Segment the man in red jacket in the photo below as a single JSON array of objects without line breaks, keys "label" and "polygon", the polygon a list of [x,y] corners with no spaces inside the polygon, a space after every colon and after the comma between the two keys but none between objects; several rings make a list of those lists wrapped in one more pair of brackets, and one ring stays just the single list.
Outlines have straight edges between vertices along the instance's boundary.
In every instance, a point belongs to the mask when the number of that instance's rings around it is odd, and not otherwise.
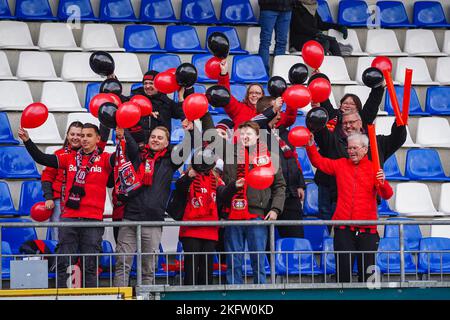
[{"label": "man in red jacket", "polygon": [[[351,135],[347,138],[348,144],[347,149],[349,158],[342,158],[334,160],[320,156],[318,152],[312,136],[306,149],[312,164],[325,173],[336,177],[338,195],[337,204],[332,220],[377,220],[377,206],[376,197],[378,193],[383,199],[389,199],[393,194],[392,188],[386,180],[383,170],[375,171],[372,164],[367,155],[369,139],[366,135],[357,133]],[[334,227],[334,251],[377,251],[379,239],[376,225],[364,226],[348,226],[343,225]],[[350,282],[355,255],[358,259],[358,278],[359,282],[366,281],[369,275],[366,270],[370,266],[375,265],[375,254],[371,253],[355,254],[336,254],[338,282]]]}]

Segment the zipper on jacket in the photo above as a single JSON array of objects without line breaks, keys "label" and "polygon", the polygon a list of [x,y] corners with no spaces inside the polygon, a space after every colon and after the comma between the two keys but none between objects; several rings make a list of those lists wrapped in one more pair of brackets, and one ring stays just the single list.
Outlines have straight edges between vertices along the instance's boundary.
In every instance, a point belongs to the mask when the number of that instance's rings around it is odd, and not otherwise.
[{"label": "zipper on jacket", "polygon": [[358,166],[357,164],[354,168],[354,179],[353,186],[352,199],[352,203],[350,216],[350,220],[353,220],[354,202],[356,191],[356,187],[357,187],[356,183],[358,176]]}]

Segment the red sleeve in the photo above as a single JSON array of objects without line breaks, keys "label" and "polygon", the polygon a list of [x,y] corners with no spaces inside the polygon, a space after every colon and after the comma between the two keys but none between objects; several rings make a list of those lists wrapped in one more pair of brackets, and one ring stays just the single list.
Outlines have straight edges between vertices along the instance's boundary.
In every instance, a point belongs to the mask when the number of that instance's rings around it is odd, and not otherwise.
[{"label": "red sleeve", "polygon": [[106,155],[108,155],[104,157],[105,165],[104,163],[105,168],[108,172],[109,174],[113,169],[113,168],[111,164],[111,159],[112,153],[102,153]]},{"label": "red sleeve", "polygon": [[[239,111],[244,109],[241,105],[242,103],[237,100],[233,95],[229,95],[231,96],[230,103],[224,107],[225,112],[226,112],[233,122],[236,122],[236,118],[239,114],[241,112]],[[227,88],[230,92],[231,94],[229,75],[228,72],[225,76],[219,75],[218,82],[218,84]]]},{"label": "red sleeve", "polygon": [[97,144],[98,148],[103,152],[107,144],[107,141],[104,141],[100,140]]},{"label": "red sleeve", "polygon": [[321,156],[318,151],[316,145],[311,145],[313,146],[306,146],[306,150],[309,158],[313,166],[320,170],[329,175],[336,175],[336,169],[339,165],[340,159],[336,160],[334,160],[327,158]]},{"label": "red sleeve", "polygon": [[41,177],[41,181],[54,182],[58,173],[58,170],[60,169],[49,167],[45,167],[45,168],[42,172]]},{"label": "red sleeve", "polygon": [[68,153],[64,153],[62,154],[56,154],[58,161],[58,167],[62,169],[66,169],[68,166],[68,157],[73,156],[73,154]]},{"label": "red sleeve", "polygon": [[377,191],[380,196],[384,199],[386,200],[390,199],[393,195],[393,190],[387,180],[385,180],[383,185],[379,184],[378,183]]},{"label": "red sleeve", "polygon": [[288,127],[295,123],[297,115],[297,109],[295,108],[286,107],[286,111],[281,113],[281,117],[276,126],[277,128],[281,126]]}]

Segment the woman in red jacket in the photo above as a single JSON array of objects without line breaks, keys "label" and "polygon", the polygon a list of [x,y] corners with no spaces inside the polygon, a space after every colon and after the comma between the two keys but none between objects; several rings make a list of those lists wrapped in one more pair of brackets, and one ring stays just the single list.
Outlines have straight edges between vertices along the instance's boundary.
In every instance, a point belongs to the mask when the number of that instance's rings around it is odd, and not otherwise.
[{"label": "woman in red jacket", "polygon": [[[338,195],[336,209],[331,220],[377,220],[377,206],[376,197],[378,193],[384,199],[392,198],[393,193],[392,188],[386,180],[383,170],[374,171],[372,163],[368,158],[368,136],[361,134],[353,134],[347,138],[349,158],[342,158],[334,160],[320,156],[318,152],[312,136],[306,149],[312,164],[317,168],[328,174],[336,177]],[[379,239],[376,225],[352,226],[341,225],[334,228],[334,251],[377,251]],[[370,275],[367,271],[369,267],[375,265],[375,254],[371,253],[355,254],[336,254],[338,282],[350,282],[355,255],[358,259],[358,278],[359,282],[366,281]]]}]

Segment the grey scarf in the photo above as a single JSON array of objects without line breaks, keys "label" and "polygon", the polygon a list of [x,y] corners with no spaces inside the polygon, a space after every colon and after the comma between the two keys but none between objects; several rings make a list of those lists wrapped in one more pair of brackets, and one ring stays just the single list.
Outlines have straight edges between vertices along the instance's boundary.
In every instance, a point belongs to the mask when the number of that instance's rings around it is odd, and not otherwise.
[{"label": "grey scarf", "polygon": [[312,16],[315,16],[318,6],[317,0],[299,0],[301,3],[308,11]]}]

